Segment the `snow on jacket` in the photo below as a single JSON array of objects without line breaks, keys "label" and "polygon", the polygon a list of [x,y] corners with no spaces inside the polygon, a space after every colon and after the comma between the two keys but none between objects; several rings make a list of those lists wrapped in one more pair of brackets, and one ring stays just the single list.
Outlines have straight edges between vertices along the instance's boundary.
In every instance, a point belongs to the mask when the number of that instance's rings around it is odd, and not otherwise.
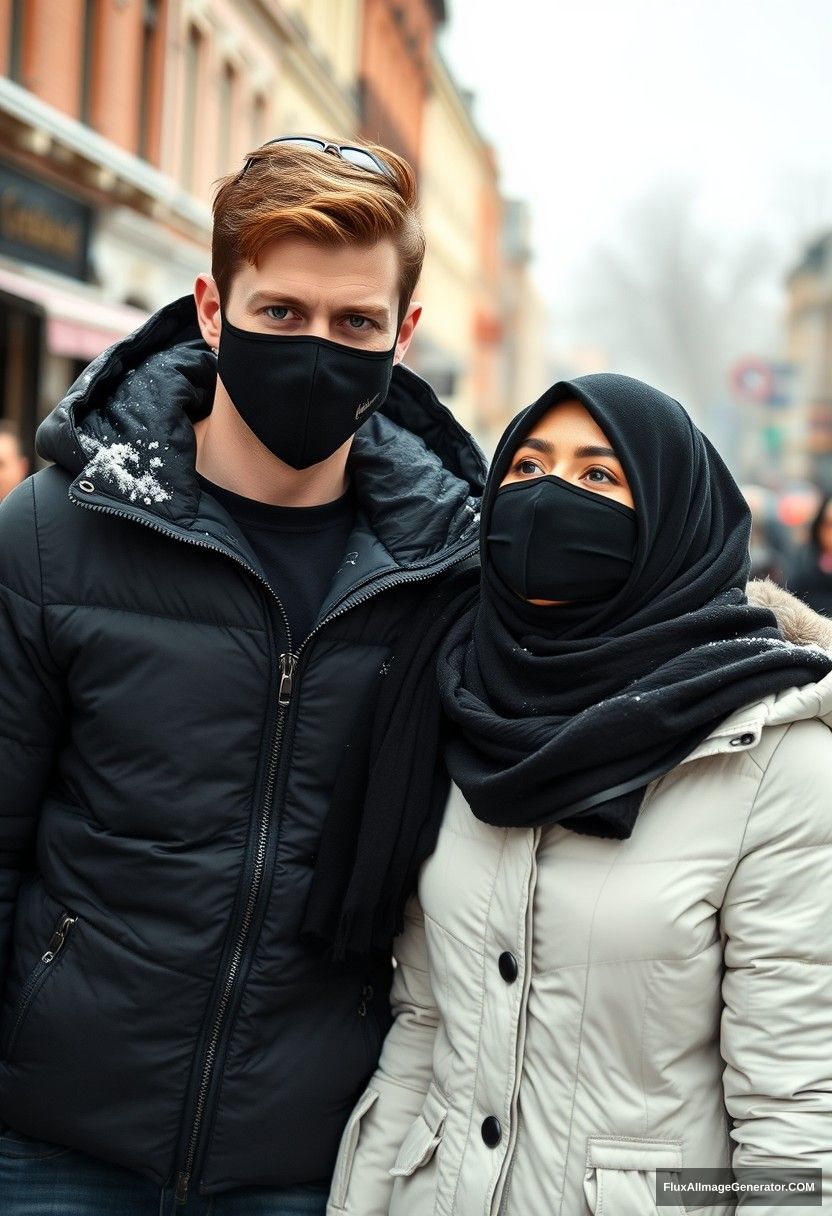
[{"label": "snow on jacket", "polygon": [[389,1015],[390,964],[329,964],[297,942],[321,830],[357,708],[374,696],[426,586],[475,550],[484,460],[466,434],[418,376],[397,367],[388,402],[356,436],[350,466],[360,513],[313,636],[289,658],[282,615],[254,553],[233,520],[196,481],[193,420],[211,409],[217,364],[199,335],[192,298],[169,306],[95,361],[40,430],[41,451],[56,464],[23,483],[0,507],[0,1120],[31,1136],[75,1148],[143,1173],[160,1184],[175,1174],[210,1193],[247,1184],[281,1186],[329,1179],[343,1125],[374,1067]]},{"label": "snow on jacket", "polygon": [[[632,836],[626,842],[579,835],[557,826],[539,830],[500,830],[477,821],[457,789],[451,796],[437,850],[424,866],[404,932],[395,945],[394,1017],[379,1064],[343,1135],[328,1211],[331,1216],[638,1216],[696,1211],[699,1216],[727,1216],[734,1206],[655,1207],[655,1170],[686,1167],[823,1166],[826,1211],[832,1196],[832,676],[818,683],[767,698],[732,715],[677,768],[649,786]],[[782,615],[794,636],[832,646],[827,624],[793,600]],[[763,1216],[819,1210],[773,1205],[747,1209]],[[778,598],[769,586],[760,598]]]}]

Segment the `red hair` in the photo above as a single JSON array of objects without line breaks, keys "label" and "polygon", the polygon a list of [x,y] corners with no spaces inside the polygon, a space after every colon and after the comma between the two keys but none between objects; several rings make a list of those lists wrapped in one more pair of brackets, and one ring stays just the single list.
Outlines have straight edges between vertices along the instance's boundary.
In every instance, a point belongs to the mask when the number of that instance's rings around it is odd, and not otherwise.
[{"label": "red hair", "polygon": [[261,252],[274,240],[284,237],[301,237],[323,245],[372,245],[387,237],[395,245],[400,263],[398,324],[402,321],[421,273],[426,241],[417,212],[416,177],[409,163],[383,146],[363,142],[355,144],[377,155],[391,170],[393,177],[360,168],[331,153],[284,143],[265,145],[251,153],[249,168],[219,180],[213,204],[212,269],[221,301],[227,300],[234,275],[245,261],[256,265]]}]

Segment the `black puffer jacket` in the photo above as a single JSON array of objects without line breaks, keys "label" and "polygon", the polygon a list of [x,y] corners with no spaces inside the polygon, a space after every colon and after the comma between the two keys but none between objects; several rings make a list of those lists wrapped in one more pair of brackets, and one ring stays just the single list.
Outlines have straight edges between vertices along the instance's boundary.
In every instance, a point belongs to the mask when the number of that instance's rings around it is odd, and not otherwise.
[{"label": "black puffer jacket", "polygon": [[56,464],[25,482],[0,509],[0,1121],[32,1136],[78,1148],[164,1181],[210,1193],[245,1184],[281,1186],[328,1179],[343,1125],[376,1060],[387,1021],[388,968],[326,962],[297,942],[317,843],[353,717],[377,689],[426,584],[475,551],[484,459],[463,430],[416,375],[397,367],[388,403],[356,436],[350,468],[361,511],[348,550],[313,635],[291,653],[283,615],[245,539],[225,511],[198,487],[192,421],[210,409],[216,365],[197,331],[193,301],[184,298],[94,362],[39,431],[40,450]]}]

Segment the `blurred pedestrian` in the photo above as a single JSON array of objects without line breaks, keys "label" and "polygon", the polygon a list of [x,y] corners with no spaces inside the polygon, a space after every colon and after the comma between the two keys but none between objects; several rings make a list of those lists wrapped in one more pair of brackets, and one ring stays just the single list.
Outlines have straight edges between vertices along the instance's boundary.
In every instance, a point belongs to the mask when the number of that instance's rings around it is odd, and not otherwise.
[{"label": "blurred pedestrian", "polygon": [[19,427],[12,420],[0,419],[0,502],[29,474],[29,461],[22,451]]},{"label": "blurred pedestrian", "polygon": [[796,557],[789,585],[791,591],[818,612],[832,618],[832,494],[826,494],[812,524],[808,543]]},{"label": "blurred pedestrian", "polygon": [[752,524],[750,541],[751,579],[771,579],[779,584],[783,583],[788,564],[786,554],[788,550],[788,539],[783,527],[776,518],[776,497],[765,487],[752,484],[741,485],[741,491],[750,510]]},{"label": "blurred pedestrian", "polygon": [[[413,297],[424,254],[414,171],[385,147],[288,135],[260,147],[219,186],[214,205],[212,273],[90,366],[38,432],[39,450],[52,462],[0,508],[0,1120],[0,1202],[3,1216],[205,1216],[312,1216],[324,1210],[338,1143],[355,1098],[374,1068],[390,1015],[391,945],[411,868],[418,864],[420,820],[387,823],[391,865],[380,860],[379,839],[358,843],[356,821],[341,822],[333,865],[317,851],[346,764],[360,783],[375,701],[403,672],[402,646],[454,570],[476,556],[478,509],[486,463],[472,439],[422,380],[401,364],[422,310]],[[434,757],[427,792],[442,810],[447,785],[436,729],[421,751]],[[372,952],[360,939],[368,907],[375,933]]]},{"label": "blurred pedestrian", "polygon": [[[396,952],[393,1022],[377,1069],[344,1135],[330,1207],[345,1216],[536,1216],[556,1210],[570,1216],[654,1213],[656,1167],[823,1167],[825,1193],[832,1182],[830,1065],[832,877],[832,660],[829,623],[769,584],[798,614],[797,631],[810,645],[784,639],[774,614],[746,599],[750,513],[723,461],[677,403],[639,381],[606,373],[558,384],[513,422],[499,445],[482,501],[480,594],[469,599],[439,652],[439,689],[449,721],[448,765],[455,785],[432,857],[425,863]],[[402,754],[401,740],[379,803],[389,812],[418,772],[418,752]],[[418,712],[409,725],[419,739]]]}]

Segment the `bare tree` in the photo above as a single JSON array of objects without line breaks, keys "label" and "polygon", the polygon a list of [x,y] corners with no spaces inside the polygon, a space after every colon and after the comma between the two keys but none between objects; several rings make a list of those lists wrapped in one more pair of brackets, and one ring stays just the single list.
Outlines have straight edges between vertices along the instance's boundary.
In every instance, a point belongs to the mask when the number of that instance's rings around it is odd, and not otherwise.
[{"label": "bare tree", "polygon": [[626,216],[618,240],[597,249],[585,265],[578,291],[577,317],[583,343],[603,347],[612,366],[650,380],[682,400],[706,430],[720,431],[720,406],[726,401],[728,369],[739,356],[771,348],[777,306],[771,295],[773,252],[764,242],[748,239],[727,243],[705,228],[696,216],[692,191],[679,183],[653,191],[635,204]]}]

